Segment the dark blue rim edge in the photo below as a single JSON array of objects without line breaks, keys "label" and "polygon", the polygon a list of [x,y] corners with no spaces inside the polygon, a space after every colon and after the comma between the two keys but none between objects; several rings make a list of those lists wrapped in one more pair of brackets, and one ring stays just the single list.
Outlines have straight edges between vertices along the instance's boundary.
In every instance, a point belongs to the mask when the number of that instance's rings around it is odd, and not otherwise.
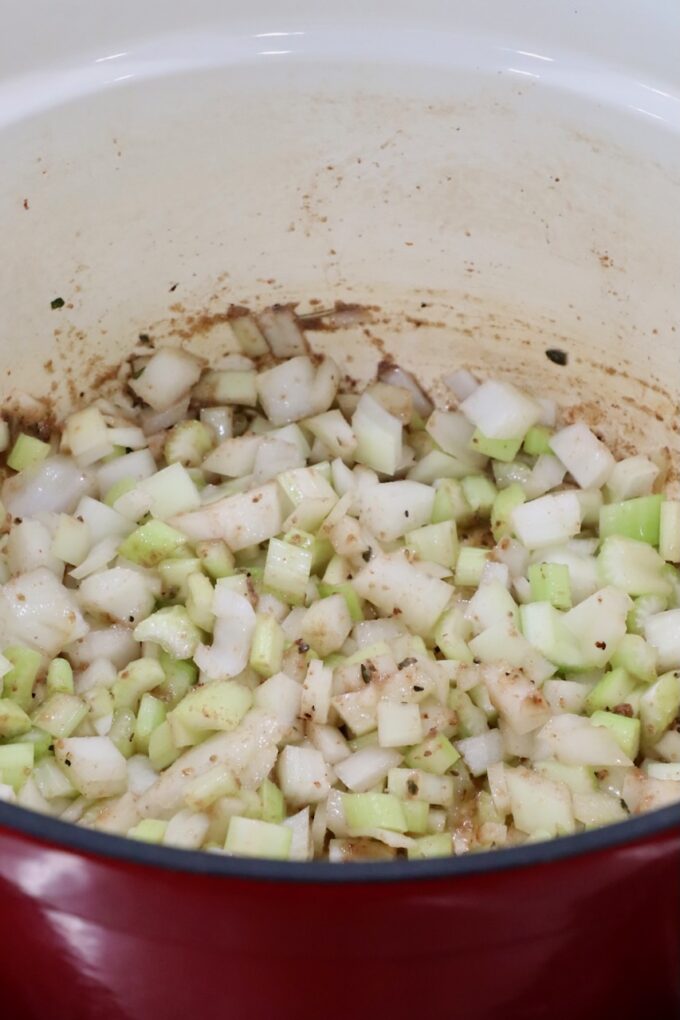
[{"label": "dark blue rim edge", "polygon": [[190,851],[152,845],[128,838],[88,829],[0,801],[0,827],[48,844],[50,849],[75,851],[94,856],[182,873],[223,878],[318,884],[381,882],[453,878],[476,874],[484,874],[554,862],[569,857],[602,851],[648,838],[680,826],[680,803],[621,822],[575,835],[517,847],[421,861],[398,860],[391,862],[332,864],[327,862],[283,862],[229,857],[204,851]]}]

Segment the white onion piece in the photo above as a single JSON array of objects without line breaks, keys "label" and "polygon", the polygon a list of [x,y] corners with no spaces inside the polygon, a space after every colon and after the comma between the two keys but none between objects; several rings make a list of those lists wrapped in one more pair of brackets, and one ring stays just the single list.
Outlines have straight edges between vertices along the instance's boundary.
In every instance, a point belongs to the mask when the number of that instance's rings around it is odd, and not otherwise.
[{"label": "white onion piece", "polygon": [[396,365],[384,365],[379,372],[379,378],[382,382],[409,390],[413,400],[413,406],[422,418],[427,418],[433,410],[432,402],[414,377],[408,372]]},{"label": "white onion piece", "polygon": [[398,610],[399,619],[416,634],[428,634],[450,600],[454,590],[443,580],[426,576],[405,559],[401,553],[386,555],[375,555],[355,577],[353,583],[359,596],[368,600],[385,616],[393,615]]},{"label": "white onion piece", "polygon": [[276,478],[280,473],[305,466],[306,458],[299,446],[271,435],[263,437],[254,457],[253,472],[255,485],[260,485]]},{"label": "white onion piece", "polygon": [[167,410],[180,401],[190,390],[200,377],[203,365],[202,361],[185,351],[178,348],[165,347],[155,352],[146,364],[142,373],[138,378],[129,380],[129,387],[147,404],[156,411]]},{"label": "white onion piece", "polygon": [[511,514],[512,525],[521,543],[529,550],[537,549],[565,541],[578,533],[581,526],[581,510],[579,500],[572,491],[545,495],[516,507]]},{"label": "white onion piece", "polygon": [[490,730],[484,733],[456,741],[456,747],[473,776],[480,776],[486,773],[487,769],[502,762],[504,755],[503,742],[499,730]]},{"label": "white onion piece", "polygon": [[68,767],[68,777],[79,792],[86,796],[95,798],[116,796],[125,792],[127,785],[127,761],[108,737],[95,737],[73,737],[54,741],[55,756],[61,764]]},{"label": "white onion piece", "polygon": [[196,651],[194,658],[198,667],[212,679],[224,679],[237,676],[247,665],[256,620],[253,608],[245,597],[227,588],[222,588],[213,602],[213,610],[216,615],[212,646],[200,645]]},{"label": "white onion piece", "polygon": [[442,377],[443,382],[452,392],[460,403],[473,393],[478,388],[479,383],[472,373],[465,369],[461,369]]},{"label": "white onion piece", "polygon": [[298,325],[296,317],[292,309],[284,306],[273,306],[259,314],[257,321],[261,330],[265,337],[273,354],[280,358],[290,358],[306,353],[306,344],[304,335]]},{"label": "white onion piece", "polygon": [[127,760],[127,771],[128,787],[131,793],[138,795],[142,794],[152,786],[157,779],[157,774],[147,757],[142,755],[134,755]]},{"label": "white onion piece", "polygon": [[94,489],[94,481],[90,473],[78,467],[71,458],[64,456],[55,456],[6,480],[2,489],[2,501],[6,509],[15,517],[25,517],[32,516],[39,512],[71,513],[82,496]]},{"label": "white onion piece", "polygon": [[357,792],[368,791],[378,783],[385,779],[390,769],[399,766],[403,760],[402,756],[396,749],[375,747],[366,747],[344,758],[335,765],[335,774],[348,789]]},{"label": "white onion piece", "polygon": [[185,396],[169,407],[159,411],[146,408],[140,414],[139,418],[143,431],[147,437],[170,428],[186,418],[190,400],[190,396]]},{"label": "white onion piece", "polygon": [[315,378],[315,370],[311,359],[305,356],[293,358],[259,374],[257,378],[257,388],[260,400],[268,419],[275,425],[284,425],[318,412],[312,394]]},{"label": "white onion piece", "polygon": [[401,480],[371,486],[359,496],[360,510],[359,521],[381,541],[392,541],[430,522],[436,492],[432,486],[409,480]]},{"label": "white onion piece", "polygon": [[148,616],[153,610],[155,598],[160,592],[160,580],[127,567],[115,567],[89,576],[83,580],[78,591],[78,599],[82,607],[87,611],[107,619],[124,623],[135,624]]},{"label": "white onion piece", "polygon": [[536,735],[536,743],[534,755],[537,760],[554,757],[562,763],[572,765],[607,766],[632,765],[631,761],[624,753],[610,730],[604,727],[595,725],[583,717],[565,713],[551,718]]},{"label": "white onion piece", "polygon": [[98,542],[90,551],[86,558],[76,567],[70,571],[70,576],[75,580],[79,581],[107,567],[116,557],[120,541],[118,537],[107,537]]},{"label": "white onion piece", "polygon": [[203,470],[227,477],[235,478],[252,473],[258,448],[265,438],[260,435],[244,435],[228,438],[219,444],[204,460],[202,466]]},{"label": "white onion piece", "polygon": [[0,590],[0,631],[3,635],[3,644],[25,644],[51,658],[58,654],[63,646],[84,637],[89,628],[79,609],[73,593],[67,590],[46,567],[42,567],[7,582]]},{"label": "white onion piece", "polygon": [[170,525],[185,533],[192,540],[223,538],[233,551],[238,551],[273,537],[281,531],[283,520],[277,484],[268,483],[258,488],[220,499],[199,510],[177,515],[169,520]]},{"label": "white onion piece", "polygon": [[533,398],[529,397],[510,383],[496,380],[487,380],[460,404],[460,409],[465,415],[486,437],[494,439],[509,439],[523,437],[526,433],[538,420],[541,414],[541,408]]},{"label": "white onion piece", "polygon": [[582,489],[601,487],[608,479],[615,465],[614,458],[608,449],[583,422],[578,422],[555,433],[550,439],[550,447]]},{"label": "white onion piece", "polygon": [[288,855],[288,860],[310,860],[313,856],[313,850],[310,821],[310,810],[308,806],[286,819],[281,824],[291,829],[293,833]]},{"label": "white onion piece", "polygon": [[616,502],[639,497],[651,493],[655,482],[660,472],[659,467],[645,456],[633,456],[622,460],[615,464],[606,483],[607,492],[611,501]]},{"label": "white onion piece", "polygon": [[40,567],[46,567],[61,581],[64,571],[64,563],[51,553],[52,535],[46,526],[39,521],[27,519],[12,527],[8,536],[6,550],[8,567],[13,576],[31,571]]}]

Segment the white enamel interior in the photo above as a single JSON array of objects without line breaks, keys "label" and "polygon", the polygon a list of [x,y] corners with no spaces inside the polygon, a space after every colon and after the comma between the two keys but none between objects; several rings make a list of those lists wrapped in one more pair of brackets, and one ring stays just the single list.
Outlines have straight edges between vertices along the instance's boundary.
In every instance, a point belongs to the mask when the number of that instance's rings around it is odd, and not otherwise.
[{"label": "white enamel interior", "polygon": [[[228,0],[117,2],[29,0],[13,9],[0,42],[0,337],[0,376],[5,399],[22,389],[53,396],[59,410],[129,352],[141,330],[209,354],[229,344],[229,329],[212,316],[234,303],[354,301],[376,306],[370,330],[312,336],[313,343],[334,350],[354,377],[368,372],[386,350],[430,383],[453,366],[514,377],[577,406],[623,448],[628,440],[644,449],[675,444],[678,380],[680,177],[680,7],[660,1],[601,0],[596,4],[510,0],[317,3],[307,0],[237,4]],[[561,369],[544,356],[550,346],[567,350],[570,363]],[[54,297],[64,297],[65,308],[51,310]]]}]

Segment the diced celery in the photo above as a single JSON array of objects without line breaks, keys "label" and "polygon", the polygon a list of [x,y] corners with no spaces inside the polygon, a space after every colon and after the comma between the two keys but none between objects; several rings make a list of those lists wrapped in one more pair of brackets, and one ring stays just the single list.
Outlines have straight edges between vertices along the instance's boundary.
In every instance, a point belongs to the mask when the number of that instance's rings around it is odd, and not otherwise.
[{"label": "diced celery", "polygon": [[342,594],[345,600],[351,618],[354,623],[362,621],[364,617],[362,602],[350,582],[344,581],[337,584],[331,584],[323,582],[319,584],[319,594],[323,599],[334,594]]},{"label": "diced celery", "polygon": [[63,693],[57,693],[50,696],[33,715],[34,725],[57,738],[69,737],[77,728],[88,713],[88,708],[84,701],[73,694]]},{"label": "diced celery", "polygon": [[659,542],[660,522],[660,511],[663,498],[662,494],[653,494],[603,506],[600,511],[599,530],[600,537],[604,539],[612,535],[620,535],[656,546]]},{"label": "diced celery", "polygon": [[154,768],[159,771],[169,766],[179,757],[180,751],[174,741],[167,719],[151,733],[149,740],[149,758]]},{"label": "diced celery", "polygon": [[186,545],[186,539],[184,535],[160,520],[151,520],[139,527],[128,536],[121,544],[118,551],[120,556],[134,563],[147,567],[154,567],[164,560],[179,556]]},{"label": "diced celery", "polygon": [[480,583],[483,571],[491,552],[487,549],[470,546],[464,546],[460,548],[457,560],[454,578],[455,585],[463,587],[477,587]]},{"label": "diced celery", "polygon": [[657,655],[656,650],[639,634],[626,634],[621,640],[612,658],[611,663],[613,667],[621,667],[637,679],[647,682],[652,681],[656,675]]},{"label": "diced celery", "polygon": [[489,729],[484,711],[475,705],[467,693],[453,686],[449,693],[448,705],[456,713],[458,721],[457,730],[457,736],[465,738],[479,735]]},{"label": "diced celery", "polygon": [[61,693],[70,694],[74,692],[73,670],[68,660],[61,658],[55,658],[49,664],[46,681],[47,690],[49,694]]},{"label": "diced celery", "polygon": [[0,782],[12,786],[15,792],[19,790],[31,773],[34,763],[34,744],[24,741],[0,746]]},{"label": "diced celery", "polygon": [[196,542],[195,550],[203,568],[209,576],[216,580],[220,578],[229,576],[234,573],[234,555],[224,541],[217,539]]},{"label": "diced celery", "polygon": [[472,511],[465,497],[460,481],[452,478],[443,478],[438,481],[436,490],[431,519],[433,524],[451,520],[461,523],[470,520],[473,515]]},{"label": "diced celery", "polygon": [[537,456],[551,453],[550,439],[553,434],[553,430],[545,426],[533,426],[526,434],[523,445],[524,452],[530,456]]},{"label": "diced celery", "polygon": [[167,463],[178,462],[186,467],[198,467],[202,462],[204,457],[213,447],[213,437],[209,428],[201,422],[196,420],[185,420],[174,425],[170,430],[167,436],[164,448],[164,456]]},{"label": "diced celery", "polygon": [[182,558],[165,560],[158,564],[157,570],[162,582],[162,588],[164,596],[176,597],[183,600],[188,596],[188,580],[191,575],[201,571],[201,561],[196,557],[187,557]]},{"label": "diced celery", "polygon": [[6,460],[7,466],[13,470],[19,472],[38,464],[47,458],[51,451],[50,445],[36,438],[20,432]]},{"label": "diced celery", "polygon": [[664,560],[674,563],[680,562],[680,501],[674,500],[666,500],[661,504],[660,513],[659,551]]},{"label": "diced celery", "polygon": [[285,636],[279,624],[272,616],[258,614],[251,644],[250,665],[257,673],[266,678],[280,671],[285,641]]},{"label": "diced celery", "polygon": [[520,607],[520,619],[522,632],[529,642],[546,658],[557,666],[569,670],[579,670],[587,667],[577,640],[564,623],[563,615],[548,602],[534,602]]},{"label": "diced celery", "polygon": [[425,801],[411,799],[402,801],[402,808],[407,826],[406,831],[410,833],[422,834],[427,833],[428,829],[429,813],[429,804]]},{"label": "diced celery", "polygon": [[137,750],[144,754],[148,753],[150,737],[156,728],[166,719],[166,708],[163,702],[146,691],[142,696],[137,714],[135,728],[135,746]]},{"label": "diced celery", "polygon": [[401,802],[397,797],[391,794],[373,793],[351,793],[342,795],[342,803],[346,821],[350,831],[360,831],[370,829],[379,828],[403,833],[407,831],[407,825]]},{"label": "diced celery", "polygon": [[278,823],[283,821],[285,817],[285,804],[283,795],[278,786],[268,779],[265,779],[259,790],[259,795],[261,803],[261,811],[262,819],[266,822]]},{"label": "diced celery", "polygon": [[201,633],[189,616],[186,609],[181,606],[169,606],[158,610],[137,625],[134,631],[134,640],[142,642],[149,641],[160,645],[163,650],[177,659],[187,659],[193,655],[201,641]]},{"label": "diced celery", "polygon": [[136,487],[136,481],[131,477],[127,477],[118,480],[107,490],[103,498],[103,502],[107,505],[112,508],[118,499]]},{"label": "diced celery", "polygon": [[187,788],[184,799],[187,806],[197,811],[205,811],[216,801],[223,797],[234,797],[238,795],[240,789],[240,785],[234,773],[225,765],[217,764],[201,775],[191,780]]},{"label": "diced celery", "polygon": [[671,592],[671,585],[664,572],[668,568],[664,560],[648,543],[616,535],[605,538],[602,544],[598,559],[598,566],[600,574],[605,583],[613,585],[631,596],[650,595],[670,596]]},{"label": "diced celery", "polygon": [[497,493],[491,511],[491,525],[494,538],[498,543],[503,537],[512,535],[513,531],[510,521],[511,514],[514,509],[526,501],[526,494],[519,483],[515,482]]},{"label": "diced celery", "polygon": [[515,439],[495,439],[487,437],[481,433],[479,429],[475,429],[470,442],[470,448],[477,452],[490,458],[504,462],[509,462],[514,460],[522,444],[522,437]]},{"label": "diced celery", "polygon": [[661,676],[647,688],[640,700],[640,718],[642,725],[642,743],[645,750],[653,746],[660,738],[680,712],[680,671],[670,671]]},{"label": "diced celery", "polygon": [[427,525],[413,530],[407,533],[405,540],[406,547],[414,551],[421,560],[437,563],[448,568],[454,568],[458,552],[458,542],[456,524],[454,520]]},{"label": "diced celery", "polygon": [[459,609],[455,607],[444,612],[435,626],[434,635],[434,642],[446,659],[472,663],[473,656],[462,635],[465,624]]},{"label": "diced celery", "polygon": [[249,689],[241,684],[232,680],[216,680],[201,686],[193,688],[168,716],[174,734],[175,722],[197,732],[208,730],[229,731],[235,729],[252,704],[252,695]]},{"label": "diced celery", "polygon": [[498,492],[492,481],[484,475],[471,475],[463,478],[461,482],[462,488],[467,501],[475,515],[482,517],[489,516]]},{"label": "diced celery", "polygon": [[597,790],[597,783],[593,768],[582,765],[569,765],[553,760],[534,761],[533,766],[534,770],[555,781],[563,783],[570,788],[573,794],[585,794]]},{"label": "diced celery", "polygon": [[31,729],[31,720],[27,714],[16,702],[4,698],[0,700],[0,739],[7,740],[14,739],[23,735]]},{"label": "diced celery", "polygon": [[534,563],[529,567],[528,576],[531,586],[532,600],[539,602],[548,602],[557,609],[566,610],[572,607],[572,602],[569,569],[566,565],[560,563],[546,562],[544,563]]},{"label": "diced celery", "polygon": [[230,820],[224,849],[229,853],[238,856],[250,856],[271,859],[288,859],[293,832],[289,827],[260,820],[234,815]]},{"label": "diced celery", "polygon": [[175,659],[161,650],[158,660],[162,668],[165,678],[158,688],[156,693],[169,707],[174,707],[186,694],[192,685],[196,683],[198,676],[198,668],[192,660],[183,660]]},{"label": "diced celery", "polygon": [[272,537],[268,546],[263,580],[266,587],[276,593],[280,593],[288,603],[299,605],[304,602],[305,593],[311,570],[312,560],[312,552],[310,548],[277,539]]},{"label": "diced celery", "polygon": [[405,761],[410,768],[419,768],[437,775],[443,775],[460,758],[460,754],[449,740],[441,732],[432,737],[428,737],[418,745],[411,748],[406,755]]},{"label": "diced celery", "polygon": [[604,726],[610,730],[625,754],[634,761],[638,754],[640,743],[640,719],[626,716],[606,711],[595,711],[591,717],[591,722],[597,726]]},{"label": "diced celery", "polygon": [[164,681],[165,675],[159,660],[148,658],[142,658],[131,662],[119,673],[112,687],[115,709],[136,708],[143,693],[153,690]]},{"label": "diced celery", "polygon": [[407,855],[410,860],[415,860],[450,856],[453,852],[453,843],[451,833],[436,833],[415,839],[413,845],[409,846],[407,851]]},{"label": "diced celery", "polygon": [[364,646],[345,659],[345,665],[356,665],[382,655],[390,655],[390,649],[386,642],[380,641],[373,644]]},{"label": "diced celery", "polygon": [[118,709],[114,712],[112,724],[108,734],[109,738],[125,758],[131,757],[134,749],[134,734],[136,719],[133,711],[128,707]]},{"label": "diced celery", "polygon": [[49,754],[36,764],[32,773],[32,778],[41,794],[45,799],[50,800],[57,797],[74,797],[77,791],[66,774],[68,770],[61,768],[53,756]]},{"label": "diced celery", "polygon": [[194,573],[189,576],[186,583],[187,591],[185,607],[190,620],[198,627],[207,632],[213,632],[215,617],[212,609],[214,594],[214,588],[208,577],[201,573]]},{"label": "diced celery", "polygon": [[12,669],[3,676],[4,696],[16,702],[26,712],[31,708],[33,687],[42,663],[42,657],[38,651],[20,646],[11,646],[3,650],[4,657],[12,663]]},{"label": "diced celery", "polygon": [[127,833],[128,837],[152,844],[162,844],[164,838],[168,823],[162,819],[145,818],[129,829]]},{"label": "diced celery", "polygon": [[589,693],[585,703],[585,711],[589,714],[601,710],[612,709],[619,705],[626,703],[629,695],[635,688],[637,681],[622,668],[615,668],[605,674],[596,684]]},{"label": "diced celery", "polygon": [[21,735],[21,743],[31,743],[34,748],[34,760],[38,761],[48,754],[53,740],[52,736],[46,732],[37,728],[33,727]]}]

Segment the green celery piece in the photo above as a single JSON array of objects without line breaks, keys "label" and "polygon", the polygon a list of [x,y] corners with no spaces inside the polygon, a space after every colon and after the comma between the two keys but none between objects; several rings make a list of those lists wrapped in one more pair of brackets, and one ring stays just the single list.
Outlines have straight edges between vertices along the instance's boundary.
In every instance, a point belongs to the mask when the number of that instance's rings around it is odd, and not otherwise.
[{"label": "green celery piece", "polygon": [[531,586],[532,599],[539,602],[546,601],[559,610],[569,610],[572,606],[572,602],[569,569],[565,564],[555,563],[534,563],[529,567],[528,576]]},{"label": "green celery piece", "polygon": [[606,504],[600,510],[599,530],[600,538],[604,539],[612,535],[620,535],[658,546],[660,529],[660,509],[664,497],[660,494],[653,494],[616,503]]},{"label": "green celery piece", "polygon": [[342,795],[342,803],[346,821],[350,830],[362,830],[374,828],[381,828],[402,833],[407,831],[407,825],[401,802],[397,797],[391,794],[373,793],[351,793]]},{"label": "green celery piece", "polygon": [[158,660],[166,679],[158,686],[157,695],[171,708],[178,704],[196,682],[198,678],[198,668],[192,660],[175,659],[161,649]]},{"label": "green celery piece", "polygon": [[629,717],[606,711],[595,711],[591,717],[591,721],[594,725],[608,728],[625,754],[634,761],[639,753],[641,724],[639,719]]},{"label": "green celery piece", "polygon": [[35,727],[32,727],[20,737],[20,742],[25,743],[31,743],[34,748],[34,759],[36,762],[40,760],[48,754],[54,738],[49,733]]},{"label": "green celery piece", "polygon": [[292,839],[292,831],[289,827],[260,820],[236,815],[230,819],[225,844],[225,850],[232,855],[284,860],[288,858]]},{"label": "green celery piece", "polygon": [[126,477],[115,482],[107,491],[103,498],[103,502],[112,508],[117,500],[131,490],[136,487],[136,481],[131,477]]},{"label": "green celery piece", "polygon": [[0,745],[0,782],[12,786],[15,792],[19,790],[31,773],[34,763],[34,744],[26,741]]},{"label": "green celery piece", "polygon": [[617,647],[611,660],[612,667],[621,667],[639,680],[650,683],[656,676],[657,652],[640,634],[626,634]]},{"label": "green celery piece", "polygon": [[434,632],[434,642],[446,659],[469,663],[473,663],[473,655],[464,639],[460,636],[458,623],[460,614],[457,608],[445,611],[436,624]]},{"label": "green celery piece", "polygon": [[24,735],[31,729],[31,720],[26,712],[15,702],[3,697],[0,701],[0,739],[7,740],[11,740]]},{"label": "green celery piece", "polygon": [[112,687],[115,709],[133,708],[135,711],[143,693],[156,689],[165,679],[165,675],[159,660],[148,658],[142,658],[131,662],[119,672],[118,676]]},{"label": "green celery piece", "polygon": [[151,734],[149,740],[149,758],[153,767],[158,771],[166,768],[178,758],[181,752],[175,743],[169,723],[166,718]]},{"label": "green celery piece", "polygon": [[65,738],[71,736],[85,718],[88,712],[88,706],[82,699],[73,694],[57,693],[50,696],[37,710],[33,715],[33,723],[39,728],[49,733],[55,738]]},{"label": "green celery piece", "polygon": [[251,644],[250,667],[263,677],[267,678],[280,671],[285,642],[285,635],[278,622],[271,616],[258,614]]},{"label": "green celery piece", "polygon": [[69,662],[63,658],[55,658],[50,663],[47,674],[46,686],[49,694],[59,693],[74,694],[73,670]]},{"label": "green celery piece", "polygon": [[134,734],[136,721],[134,712],[129,708],[119,708],[114,712],[112,725],[108,735],[111,740],[125,758],[131,757],[134,750]]},{"label": "green celery piece", "polygon": [[147,818],[142,820],[127,831],[127,837],[154,844],[162,844],[168,824],[165,820]]},{"label": "green celery piece", "polygon": [[484,567],[490,556],[490,550],[471,546],[464,546],[460,548],[455,570],[454,580],[455,586],[466,587],[477,587],[480,582]]},{"label": "green celery piece", "polygon": [[259,790],[259,795],[261,803],[261,811],[262,819],[266,822],[278,823],[283,821],[285,817],[285,804],[283,795],[279,787],[268,779],[265,779]]},{"label": "green celery piece", "polygon": [[174,605],[159,609],[137,625],[134,631],[134,639],[141,642],[151,641],[159,645],[164,651],[177,658],[191,658],[201,641],[201,632],[191,619],[183,606]]},{"label": "green celery piece", "polygon": [[334,594],[342,594],[345,600],[351,618],[354,623],[364,620],[364,614],[361,600],[350,582],[346,581],[338,584],[329,584],[322,581],[319,585],[319,593],[320,597],[324,598]]},{"label": "green celery piece", "polygon": [[673,722],[680,711],[680,671],[670,671],[661,676],[645,690],[640,700],[640,718],[642,725],[642,742],[644,751],[650,750]]},{"label": "green celery piece", "polygon": [[51,448],[49,444],[24,433],[20,433],[6,459],[7,466],[15,471],[20,472],[40,463],[48,457],[51,452]]},{"label": "green celery piece", "polygon": [[537,456],[551,453],[550,439],[553,434],[553,430],[545,426],[533,426],[526,434],[523,445],[524,452],[530,456]]},{"label": "green celery piece", "polygon": [[498,543],[503,537],[509,537],[514,533],[510,523],[510,517],[513,510],[526,501],[526,495],[519,482],[514,482],[506,488],[499,491],[491,509],[491,525],[494,538]]},{"label": "green celery piece", "polygon": [[154,567],[164,560],[180,556],[182,551],[186,549],[186,537],[162,521],[153,519],[137,528],[121,543],[118,551],[120,556],[134,563],[147,567]]},{"label": "green celery piece", "polygon": [[427,832],[429,816],[429,804],[423,800],[403,800],[402,807],[407,826],[407,832],[417,834],[424,834]]},{"label": "green celery piece", "polygon": [[407,548],[414,551],[421,560],[433,562],[452,569],[455,565],[458,552],[458,542],[456,522],[452,520],[427,525],[413,530],[406,535],[405,542]]},{"label": "green celery piece", "polygon": [[433,737],[429,737],[419,744],[410,748],[405,758],[406,764],[412,768],[417,768],[442,776],[460,758],[460,754],[447,738],[441,732]]},{"label": "green celery piece", "polygon": [[31,708],[33,688],[41,666],[42,660],[40,653],[32,649],[19,646],[10,646],[4,650],[3,654],[12,664],[13,668],[4,675],[4,696],[14,701],[26,712]]},{"label": "green celery piece", "polygon": [[461,483],[457,480],[452,478],[446,478],[438,480],[434,501],[431,522],[435,524],[451,520],[462,523],[471,520],[474,515],[464,495]]},{"label": "green celery piece", "polygon": [[426,859],[436,857],[442,857],[451,856],[453,852],[453,848],[452,837],[450,833],[435,833],[437,834],[427,835],[415,840],[413,845],[408,848],[407,853],[409,860]]},{"label": "green celery piece", "polygon": [[469,445],[475,451],[490,458],[504,462],[509,462],[514,460],[522,444],[522,437],[515,439],[494,439],[487,437],[480,432],[479,429],[475,429]]},{"label": "green celery piece", "polygon": [[196,543],[195,550],[203,568],[207,574],[215,580],[232,575],[235,569],[235,560],[233,554],[224,541],[218,539],[200,541]]},{"label": "green celery piece", "polygon": [[230,731],[236,728],[252,704],[252,695],[249,689],[233,680],[217,680],[191,690],[168,716],[171,726],[176,722],[182,726],[199,733],[208,730]]},{"label": "green celery piece", "polygon": [[615,668],[605,674],[590,691],[585,703],[585,711],[589,714],[601,710],[610,710],[619,705],[626,703],[628,697],[636,686],[637,681],[627,673],[625,669]]},{"label": "green celery piece", "polygon": [[156,728],[166,719],[166,707],[162,701],[146,691],[142,696],[137,714],[135,728],[135,748],[143,754],[148,754],[150,737]]},{"label": "green celery piece", "polygon": [[468,475],[461,480],[461,485],[466,499],[473,512],[479,516],[489,516],[498,492],[492,481],[486,475]]}]

